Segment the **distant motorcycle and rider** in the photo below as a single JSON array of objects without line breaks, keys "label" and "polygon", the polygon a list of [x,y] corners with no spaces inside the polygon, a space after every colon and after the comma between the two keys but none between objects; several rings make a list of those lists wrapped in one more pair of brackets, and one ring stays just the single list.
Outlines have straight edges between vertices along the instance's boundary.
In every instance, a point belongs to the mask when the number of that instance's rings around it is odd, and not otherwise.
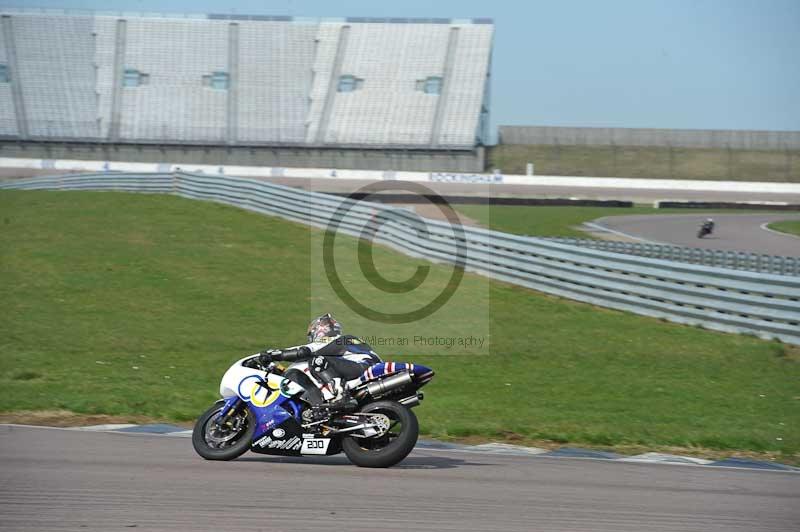
[{"label": "distant motorcycle and rider", "polygon": [[710,217],[704,221],[699,229],[697,234],[697,238],[702,238],[712,234],[714,230],[715,226],[715,222]]}]

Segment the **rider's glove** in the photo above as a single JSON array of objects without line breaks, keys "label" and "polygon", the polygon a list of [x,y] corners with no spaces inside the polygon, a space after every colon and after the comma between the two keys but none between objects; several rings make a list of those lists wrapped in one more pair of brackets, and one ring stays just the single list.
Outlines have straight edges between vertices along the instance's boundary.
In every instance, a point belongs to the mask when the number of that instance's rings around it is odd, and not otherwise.
[{"label": "rider's glove", "polygon": [[263,366],[280,359],[279,358],[282,352],[276,349],[272,349],[259,353],[259,361]]}]

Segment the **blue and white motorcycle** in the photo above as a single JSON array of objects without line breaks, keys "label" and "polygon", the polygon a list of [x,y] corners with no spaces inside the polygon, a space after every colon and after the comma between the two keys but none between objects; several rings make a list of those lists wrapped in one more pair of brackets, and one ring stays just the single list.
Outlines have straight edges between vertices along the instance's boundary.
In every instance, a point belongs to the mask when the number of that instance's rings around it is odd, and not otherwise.
[{"label": "blue and white motorcycle", "polygon": [[256,355],[237,361],[227,370],[220,384],[221,398],[196,421],[192,437],[193,446],[199,455],[208,460],[233,460],[249,450],[258,453],[289,456],[346,454],[351,462],[361,467],[390,467],[402,461],[416,445],[419,430],[417,418],[410,408],[418,405],[424,396],[418,390],[433,378],[434,371],[419,364],[385,362],[375,364],[359,375],[345,375],[345,385],[359,405],[355,412],[334,414],[321,420],[311,416],[311,405],[304,400],[304,387],[282,376],[292,367],[303,372],[325,394],[325,388],[308,370],[308,362],[296,362],[284,370],[273,363],[263,366]]}]

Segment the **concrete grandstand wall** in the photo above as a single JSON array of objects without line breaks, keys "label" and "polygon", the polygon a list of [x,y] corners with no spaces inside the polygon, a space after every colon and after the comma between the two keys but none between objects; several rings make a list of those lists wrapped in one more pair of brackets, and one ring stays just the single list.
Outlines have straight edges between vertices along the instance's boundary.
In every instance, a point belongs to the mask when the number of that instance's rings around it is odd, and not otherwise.
[{"label": "concrete grandstand wall", "polygon": [[616,128],[527,126],[499,126],[499,144],[548,145],[631,146],[641,146],[765,150],[800,150],[800,131],[714,130],[668,129]]},{"label": "concrete grandstand wall", "polygon": [[330,168],[430,172],[455,172],[478,173],[483,172],[485,165],[485,149],[479,146],[472,150],[412,149],[406,150],[291,147],[231,146],[162,144],[134,144],[79,142],[29,142],[0,140],[0,157],[13,157],[43,159],[75,159],[91,161],[124,161],[160,163],[166,161],[178,161],[197,164],[311,168]]}]

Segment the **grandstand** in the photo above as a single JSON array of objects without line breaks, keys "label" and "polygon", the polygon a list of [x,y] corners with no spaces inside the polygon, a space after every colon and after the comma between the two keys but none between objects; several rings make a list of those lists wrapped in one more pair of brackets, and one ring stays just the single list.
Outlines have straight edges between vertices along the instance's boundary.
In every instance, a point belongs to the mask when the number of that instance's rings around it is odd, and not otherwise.
[{"label": "grandstand", "polygon": [[278,166],[315,166],[407,170],[479,171],[484,169],[483,146],[488,134],[488,85],[493,33],[491,20],[345,18],[325,20],[233,15],[138,16],[93,13],[71,14],[25,10],[2,10],[0,29],[0,155],[14,155],[25,149],[28,155],[50,158],[63,156],[158,161],[178,154],[181,161]]}]

